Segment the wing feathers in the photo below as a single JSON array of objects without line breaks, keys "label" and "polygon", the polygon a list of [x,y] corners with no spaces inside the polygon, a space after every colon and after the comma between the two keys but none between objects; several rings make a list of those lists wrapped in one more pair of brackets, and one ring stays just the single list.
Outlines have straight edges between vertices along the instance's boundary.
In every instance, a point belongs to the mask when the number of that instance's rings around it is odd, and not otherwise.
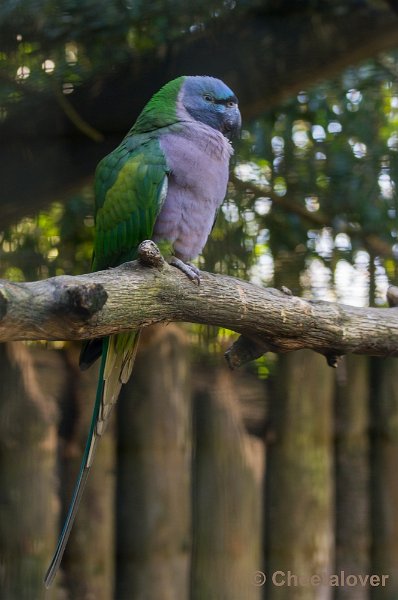
[{"label": "wing feathers", "polygon": [[101,190],[97,208],[96,225],[95,258],[93,268],[97,270],[116,265],[123,261],[134,259],[137,247],[141,241],[151,237],[156,218],[159,213],[166,194],[168,169],[165,157],[157,140],[153,139],[148,141],[139,149],[127,156],[124,153],[116,164],[110,154],[111,167],[118,172],[111,177],[112,185],[105,189],[105,177],[103,171],[109,172],[109,166],[106,158],[101,162],[96,174],[97,188]]},{"label": "wing feathers", "polygon": [[[117,149],[100,162],[96,171],[95,189],[96,199],[96,232],[92,270],[99,270],[114,266],[135,258],[137,249],[140,242],[151,237],[155,222],[166,196],[168,170],[165,158],[156,137],[147,138],[139,136],[139,142],[135,145],[127,137]],[[45,578],[46,587],[50,586],[59,567],[76,514],[93,459],[97,442],[105,430],[122,385],[129,379],[133,366],[138,344],[139,332],[129,332],[115,335],[103,340],[101,366],[96,398],[90,430],[75,490],[64,526],[52,561]],[[88,343],[81,356],[81,363],[85,365],[94,359]]]}]

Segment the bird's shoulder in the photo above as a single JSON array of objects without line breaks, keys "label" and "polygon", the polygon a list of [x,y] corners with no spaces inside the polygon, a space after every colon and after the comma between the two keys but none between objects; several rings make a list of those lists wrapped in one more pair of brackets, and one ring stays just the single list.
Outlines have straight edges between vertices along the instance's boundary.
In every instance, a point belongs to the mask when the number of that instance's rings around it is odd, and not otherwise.
[{"label": "bird's shoulder", "polygon": [[157,138],[153,137],[139,135],[141,136],[126,136],[119,146],[101,160],[96,168],[95,177],[95,190],[96,212],[104,205],[109,192],[112,188],[121,191],[127,183],[130,187],[148,179],[162,177],[168,172],[167,161]]},{"label": "bird's shoulder", "polygon": [[97,169],[95,183],[96,205],[96,231],[93,268],[98,269],[119,264],[125,260],[132,260],[137,246],[143,240],[151,236],[155,220],[164,201],[167,190],[168,165],[157,139],[151,138],[138,142],[125,139],[120,146],[101,161]]}]

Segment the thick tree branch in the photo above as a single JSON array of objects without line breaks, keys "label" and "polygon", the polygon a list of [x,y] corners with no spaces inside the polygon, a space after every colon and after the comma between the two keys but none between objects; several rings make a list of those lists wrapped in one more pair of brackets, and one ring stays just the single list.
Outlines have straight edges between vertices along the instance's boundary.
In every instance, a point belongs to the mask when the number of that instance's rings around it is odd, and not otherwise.
[{"label": "thick tree branch", "polygon": [[325,355],[330,366],[336,366],[337,356],[348,353],[391,356],[398,355],[398,308],[358,308],[321,301],[309,301],[294,296],[285,287],[281,290],[262,288],[232,277],[203,273],[199,287],[191,283],[187,277],[165,262],[153,242],[147,241],[140,245],[140,260],[109,270],[78,276],[61,276],[42,281],[23,283],[15,283],[4,280],[0,281],[0,341],[17,340],[75,340],[96,337],[162,322],[183,321],[222,326],[242,335],[227,353],[227,359],[232,369],[268,351],[285,352],[307,347]]}]

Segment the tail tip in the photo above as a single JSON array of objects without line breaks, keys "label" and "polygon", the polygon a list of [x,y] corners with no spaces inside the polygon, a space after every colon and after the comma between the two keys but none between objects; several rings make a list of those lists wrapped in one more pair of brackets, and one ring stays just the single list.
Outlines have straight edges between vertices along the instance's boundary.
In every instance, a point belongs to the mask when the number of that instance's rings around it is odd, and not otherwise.
[{"label": "tail tip", "polygon": [[48,589],[51,587],[57,572],[57,569],[54,569],[54,567],[53,562],[48,569],[43,580],[45,588]]}]

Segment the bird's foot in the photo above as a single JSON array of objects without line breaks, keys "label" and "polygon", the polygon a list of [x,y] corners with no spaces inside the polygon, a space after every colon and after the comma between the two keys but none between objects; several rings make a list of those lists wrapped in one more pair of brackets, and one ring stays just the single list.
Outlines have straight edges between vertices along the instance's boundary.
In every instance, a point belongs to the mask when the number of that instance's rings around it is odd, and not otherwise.
[{"label": "bird's foot", "polygon": [[200,285],[200,270],[194,265],[185,262],[178,258],[174,256],[170,259],[169,264],[177,268],[182,272],[193,282],[197,285]]}]

